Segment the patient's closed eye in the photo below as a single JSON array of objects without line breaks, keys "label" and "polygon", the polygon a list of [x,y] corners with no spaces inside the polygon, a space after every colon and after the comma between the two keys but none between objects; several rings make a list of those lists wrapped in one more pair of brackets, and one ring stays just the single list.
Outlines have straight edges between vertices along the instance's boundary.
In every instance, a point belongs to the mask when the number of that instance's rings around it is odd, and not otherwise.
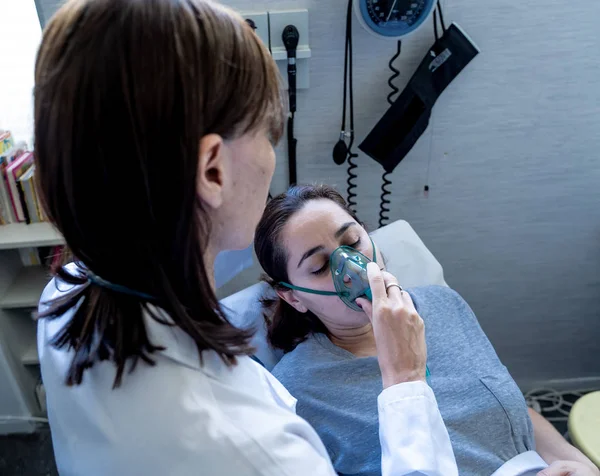
[{"label": "patient's closed eye", "polygon": [[[328,258],[320,268],[316,270],[311,272],[311,274],[316,275],[320,275],[326,272],[329,266],[329,260]],[[349,245],[345,245],[353,248],[357,248],[359,247],[361,243],[361,239],[359,237],[355,242]]]},{"label": "patient's closed eye", "polygon": [[323,274],[328,268],[329,264],[329,260],[327,259],[323,265],[322,267],[317,270],[312,272],[312,274],[317,275]]},{"label": "patient's closed eye", "polygon": [[359,237],[358,240],[354,243],[350,245],[349,246],[353,248],[357,248],[361,243],[361,239]]}]

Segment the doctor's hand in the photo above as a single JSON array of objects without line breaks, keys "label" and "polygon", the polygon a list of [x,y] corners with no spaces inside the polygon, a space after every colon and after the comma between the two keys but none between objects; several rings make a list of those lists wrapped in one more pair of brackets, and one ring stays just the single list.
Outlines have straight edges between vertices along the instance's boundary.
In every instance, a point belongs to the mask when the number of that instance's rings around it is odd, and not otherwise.
[{"label": "doctor's hand", "polygon": [[588,465],[579,462],[571,461],[556,461],[549,466],[549,467],[538,473],[538,476],[600,476],[600,470],[592,468]]},{"label": "doctor's hand", "polygon": [[379,363],[382,375],[384,389],[400,383],[422,380],[426,380],[426,367],[427,353],[423,320],[417,312],[409,294],[395,286],[398,282],[394,276],[379,269],[376,263],[369,263],[367,267],[368,276],[372,294],[372,302],[364,298],[358,298],[356,302],[368,316],[372,323]]}]

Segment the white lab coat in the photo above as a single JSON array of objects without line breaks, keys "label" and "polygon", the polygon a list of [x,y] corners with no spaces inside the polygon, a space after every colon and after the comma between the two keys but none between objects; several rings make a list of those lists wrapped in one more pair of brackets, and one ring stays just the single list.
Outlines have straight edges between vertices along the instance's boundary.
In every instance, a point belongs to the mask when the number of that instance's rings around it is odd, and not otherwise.
[{"label": "white lab coat", "polygon": [[[85,373],[81,386],[68,387],[63,383],[73,353],[53,348],[48,342],[73,315],[70,311],[55,320],[40,320],[38,327],[38,346],[57,466],[62,476],[151,475],[321,476],[336,475],[325,447],[312,427],[295,413],[296,401],[272,375],[249,358],[240,358],[237,366],[228,369],[212,351],[204,353],[204,366],[200,365],[196,348],[189,336],[177,328],[164,326],[147,317],[146,322],[150,341],[167,349],[154,354],[156,365],[152,367],[140,362],[133,373],[125,373],[122,386],[112,391],[115,368],[111,362],[97,363]],[[383,391],[379,397],[380,436],[382,447],[382,472],[384,476],[414,474],[451,476],[458,474],[449,438],[432,391],[424,382],[397,385]],[[42,302],[56,297],[69,288],[62,282],[58,291],[53,280],[42,295]]]}]

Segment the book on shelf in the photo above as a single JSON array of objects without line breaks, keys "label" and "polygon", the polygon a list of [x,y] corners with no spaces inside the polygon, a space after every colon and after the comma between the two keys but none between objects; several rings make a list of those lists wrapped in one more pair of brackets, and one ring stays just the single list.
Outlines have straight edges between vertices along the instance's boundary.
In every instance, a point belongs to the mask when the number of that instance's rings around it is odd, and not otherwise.
[{"label": "book on shelf", "polygon": [[15,219],[12,212],[12,208],[5,179],[5,174],[7,162],[0,156],[0,225],[3,225],[13,223]]},{"label": "book on shelf", "polygon": [[11,132],[9,131],[0,130],[0,153],[4,152],[6,150],[10,149],[13,145],[13,138]]},{"label": "book on shelf", "polygon": [[9,191],[11,202],[16,219],[20,222],[29,222],[29,213],[24,198],[24,194],[21,187],[18,186],[19,180],[32,165],[34,160],[33,153],[29,152],[26,152],[13,160],[6,170],[6,179]]},{"label": "book on shelf", "polygon": [[37,223],[43,221],[39,211],[34,182],[33,183],[35,169],[35,165],[31,165],[23,174],[19,179],[18,186],[20,190],[20,194],[24,199],[23,201],[25,214],[28,219],[27,223]]},{"label": "book on shelf", "polygon": [[14,219],[5,180],[5,171],[8,165],[13,159],[13,148],[12,136],[10,132],[0,130],[0,224],[5,224],[14,222]]},{"label": "book on shelf", "polygon": [[51,270],[61,263],[62,252],[64,248],[63,244],[54,246],[42,247],[37,248],[33,247],[19,248],[19,254],[22,264],[27,267],[32,266],[43,266],[46,270]]},{"label": "book on shelf", "polygon": [[27,267],[32,266],[37,266],[41,265],[41,261],[38,253],[36,248],[30,247],[20,248],[18,251],[22,264]]},{"label": "book on shelf", "polygon": [[41,205],[35,184],[35,169],[33,152],[28,151],[25,142],[14,144],[10,132],[0,131],[0,225],[23,222],[28,224],[48,221]]}]

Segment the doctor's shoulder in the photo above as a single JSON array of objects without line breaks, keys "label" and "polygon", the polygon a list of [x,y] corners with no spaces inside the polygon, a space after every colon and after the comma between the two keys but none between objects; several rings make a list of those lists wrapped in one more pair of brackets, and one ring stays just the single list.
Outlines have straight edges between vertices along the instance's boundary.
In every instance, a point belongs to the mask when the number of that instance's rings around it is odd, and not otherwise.
[{"label": "doctor's shoulder", "polygon": [[[76,474],[96,474],[92,468],[99,463],[93,455],[111,449],[111,458],[102,462],[106,469],[120,471],[124,468],[141,468],[148,474],[188,475],[200,469],[202,474],[275,475],[302,473],[287,473],[288,447],[306,448],[307,444],[318,448],[320,443],[310,427],[294,413],[295,399],[264,369],[247,357],[239,356],[236,365],[227,366],[216,352],[204,351],[200,362],[195,342],[181,330],[146,318],[150,342],[163,348],[152,354],[153,366],[139,361],[134,372],[125,372],[121,385],[113,389],[116,368],[112,361],[95,362],[87,371],[81,383],[75,386],[64,385],[73,352],[65,348],[59,350],[51,345],[52,340],[69,322],[74,311],[70,309],[57,319],[39,321],[38,342],[44,382],[48,389],[50,414],[77,431],[62,432],[62,426],[58,421],[52,426],[58,465],[65,469],[73,469]],[[47,286],[42,296],[40,309],[44,309],[45,302],[69,293],[75,287],[55,277]],[[70,450],[76,446],[90,455],[86,464]],[[94,445],[86,435],[96,435]],[[98,438],[105,443],[105,448],[97,444]],[[324,455],[320,459],[325,466],[327,461]]]}]

